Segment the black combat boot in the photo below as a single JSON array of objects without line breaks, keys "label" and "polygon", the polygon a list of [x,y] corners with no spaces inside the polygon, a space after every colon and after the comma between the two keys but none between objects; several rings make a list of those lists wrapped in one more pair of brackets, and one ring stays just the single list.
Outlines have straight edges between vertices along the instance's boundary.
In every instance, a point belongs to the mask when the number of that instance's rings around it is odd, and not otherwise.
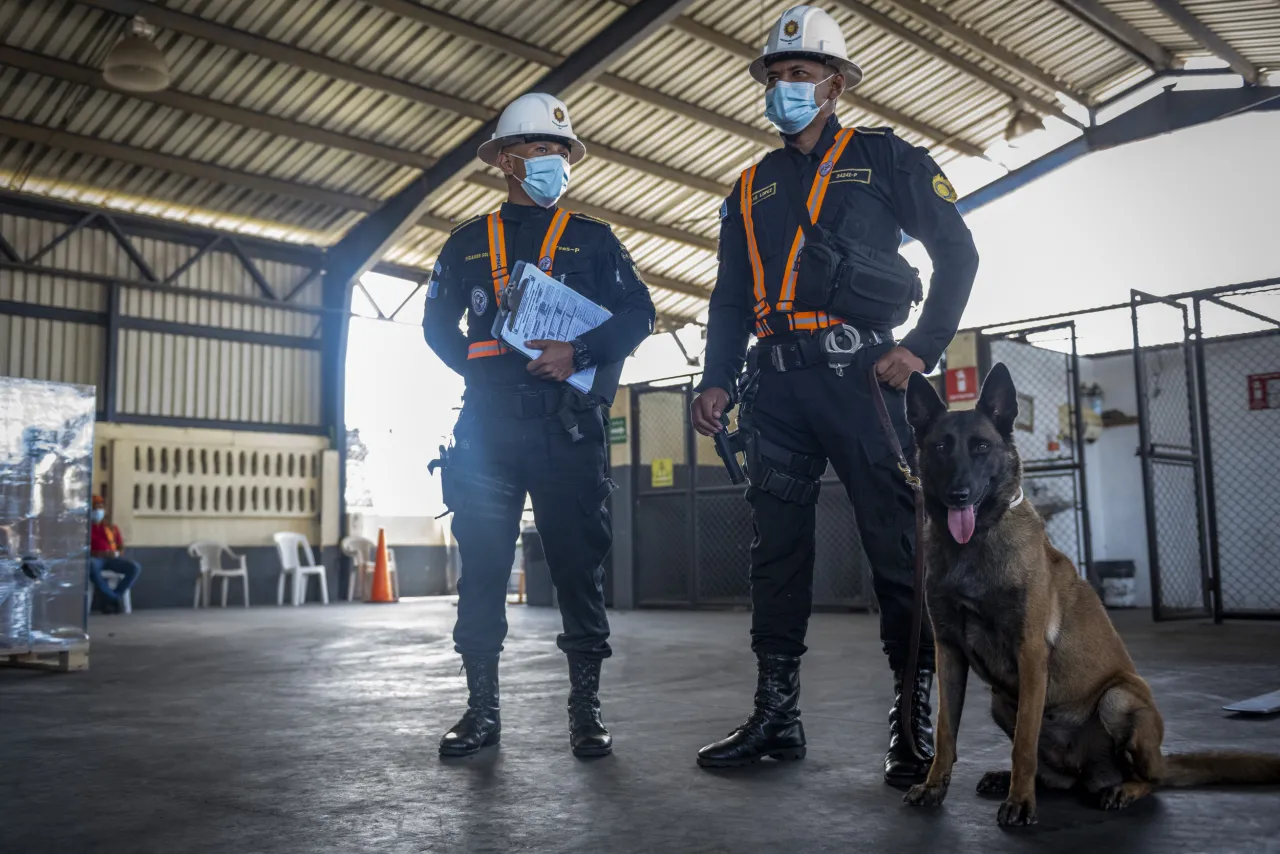
[{"label": "black combat boot", "polygon": [[779,760],[805,758],[806,742],[798,708],[800,658],[773,654],[758,654],[758,683],[752,712],[745,722],[724,739],[702,748],[698,753],[697,764],[703,767],[735,767],[754,763],[766,756]]},{"label": "black combat boot", "polygon": [[[930,699],[934,675],[932,671],[920,670],[914,686],[912,719],[904,733],[901,711],[905,677],[901,671],[894,674],[895,700],[890,715],[890,744],[885,760],[885,783],[902,788],[925,782],[934,754],[934,732],[930,717],[931,712]],[[914,743],[916,751],[911,750]]]},{"label": "black combat boot", "polygon": [[601,666],[601,660],[573,655],[568,655],[571,688],[568,704],[570,742],[573,754],[579,757],[592,757],[609,755],[612,750],[612,737],[602,722],[598,694]]},{"label": "black combat boot", "polygon": [[469,691],[468,707],[461,720],[442,737],[439,749],[440,755],[448,757],[466,756],[476,753],[483,747],[499,743],[501,731],[498,680],[498,655],[482,657],[463,657]]}]

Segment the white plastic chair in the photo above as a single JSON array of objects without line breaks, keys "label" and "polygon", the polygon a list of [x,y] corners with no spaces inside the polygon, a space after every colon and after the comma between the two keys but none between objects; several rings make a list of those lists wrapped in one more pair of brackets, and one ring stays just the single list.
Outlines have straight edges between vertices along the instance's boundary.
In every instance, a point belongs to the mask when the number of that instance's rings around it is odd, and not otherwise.
[{"label": "white plastic chair", "polygon": [[[112,571],[103,569],[101,573],[102,578],[113,591],[117,588],[119,584],[125,578],[122,574]],[[126,590],[121,597],[123,613],[127,615],[132,613],[131,590]]]},{"label": "white plastic chair", "polygon": [[[221,578],[221,604],[224,609],[227,605],[229,580],[239,577],[242,581],[244,607],[249,608],[249,586],[247,566],[245,556],[234,553],[225,543],[207,540],[194,542],[188,548],[188,553],[200,561],[199,573],[195,585],[193,608],[211,607],[211,584],[214,578]],[[221,556],[225,552],[234,561],[238,561],[238,567],[226,568],[221,565]]]},{"label": "white plastic chair", "polygon": [[[284,603],[284,592],[286,576],[292,577],[292,605],[297,606],[302,604],[306,596],[306,587],[311,576],[318,576],[323,605],[329,604],[325,566],[314,563],[314,557],[310,544],[304,535],[281,531],[273,536],[281,563],[281,570],[278,580],[277,603],[281,607]],[[303,561],[299,561],[299,551],[305,556]]]},{"label": "white plastic chair", "polygon": [[[354,601],[357,592],[363,594],[366,589],[366,578],[371,578],[376,562],[376,543],[367,538],[353,535],[343,539],[340,546],[343,554],[353,559],[355,570],[349,577],[348,590],[348,601]],[[388,547],[388,572],[394,598],[399,598],[398,581],[394,550]]]}]

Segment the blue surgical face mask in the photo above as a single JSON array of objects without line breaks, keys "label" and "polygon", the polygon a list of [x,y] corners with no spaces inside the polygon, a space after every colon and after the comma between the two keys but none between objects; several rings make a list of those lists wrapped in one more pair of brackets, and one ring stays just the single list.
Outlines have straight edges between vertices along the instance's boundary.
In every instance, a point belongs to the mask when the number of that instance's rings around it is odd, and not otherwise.
[{"label": "blue surgical face mask", "polygon": [[94,523],[101,523],[105,517],[105,511],[101,509],[96,509],[91,512],[91,517]]},{"label": "blue surgical face mask", "polygon": [[523,187],[533,201],[541,207],[548,208],[554,206],[559,198],[566,192],[570,178],[570,166],[566,158],[555,154],[529,158],[521,158],[516,155],[511,156],[524,160],[526,176],[521,182]]},{"label": "blue surgical face mask", "polygon": [[805,129],[815,118],[828,101],[820,105],[816,103],[816,86],[831,79],[832,75],[819,83],[778,81],[766,93],[766,117],[782,134],[794,135]]}]

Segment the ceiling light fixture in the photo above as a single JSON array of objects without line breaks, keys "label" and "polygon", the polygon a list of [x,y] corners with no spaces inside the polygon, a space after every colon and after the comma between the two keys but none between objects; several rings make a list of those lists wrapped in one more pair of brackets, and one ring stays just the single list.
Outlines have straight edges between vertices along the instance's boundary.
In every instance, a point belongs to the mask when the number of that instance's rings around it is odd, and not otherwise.
[{"label": "ceiling light fixture", "polygon": [[129,92],[154,92],[166,89],[171,81],[170,69],[163,53],[153,42],[157,30],[138,15],[128,24],[125,36],[110,50],[103,63],[103,76],[105,81],[114,88]]}]

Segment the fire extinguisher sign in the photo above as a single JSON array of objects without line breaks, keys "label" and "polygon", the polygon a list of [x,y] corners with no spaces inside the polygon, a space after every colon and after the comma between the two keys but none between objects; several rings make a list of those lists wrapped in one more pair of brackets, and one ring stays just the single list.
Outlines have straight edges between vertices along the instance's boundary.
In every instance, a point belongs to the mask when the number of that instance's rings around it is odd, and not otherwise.
[{"label": "fire extinguisher sign", "polygon": [[1249,410],[1280,409],[1280,371],[1270,373],[1248,375],[1249,399]]},{"label": "fire extinguisher sign", "polygon": [[977,368],[973,366],[965,367],[950,368],[946,370],[945,377],[947,402],[950,403],[977,400],[979,391],[977,379]]}]

